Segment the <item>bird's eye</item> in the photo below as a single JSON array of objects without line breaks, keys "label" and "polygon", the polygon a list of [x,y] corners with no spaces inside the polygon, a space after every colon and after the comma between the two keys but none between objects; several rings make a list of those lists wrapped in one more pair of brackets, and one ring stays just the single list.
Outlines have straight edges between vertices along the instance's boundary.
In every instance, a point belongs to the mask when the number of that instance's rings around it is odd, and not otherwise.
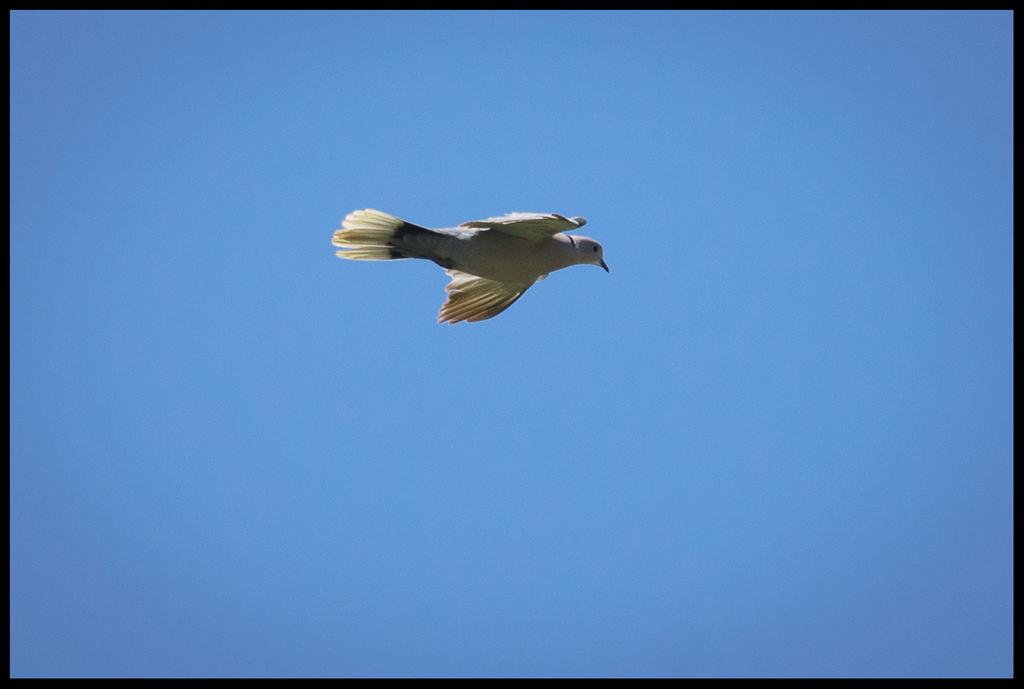
[{"label": "bird's eye", "polygon": [[598,251],[598,247],[594,246],[596,247],[593,247],[593,251],[596,252]]}]

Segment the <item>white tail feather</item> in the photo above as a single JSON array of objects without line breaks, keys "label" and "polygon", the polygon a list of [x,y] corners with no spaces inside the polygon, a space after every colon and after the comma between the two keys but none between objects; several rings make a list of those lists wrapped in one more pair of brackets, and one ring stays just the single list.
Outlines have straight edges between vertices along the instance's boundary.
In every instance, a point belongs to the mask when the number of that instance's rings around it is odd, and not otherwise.
[{"label": "white tail feather", "polygon": [[426,229],[406,222],[395,216],[373,209],[365,209],[352,212],[343,220],[341,229],[335,230],[332,241],[333,245],[348,250],[336,252],[337,257],[352,260],[389,260],[421,257],[418,253],[407,246],[403,246],[402,240],[406,235],[430,233]]},{"label": "white tail feather", "polygon": [[412,258],[415,256],[402,250],[390,247],[364,246],[354,247],[343,251],[338,251],[334,254],[339,258],[351,260],[392,260]]},{"label": "white tail feather", "polygon": [[336,246],[345,248],[373,246],[378,247],[387,247],[394,234],[396,229],[403,225],[404,221],[392,215],[372,209],[353,211],[343,220],[341,228],[334,233],[332,243]]}]

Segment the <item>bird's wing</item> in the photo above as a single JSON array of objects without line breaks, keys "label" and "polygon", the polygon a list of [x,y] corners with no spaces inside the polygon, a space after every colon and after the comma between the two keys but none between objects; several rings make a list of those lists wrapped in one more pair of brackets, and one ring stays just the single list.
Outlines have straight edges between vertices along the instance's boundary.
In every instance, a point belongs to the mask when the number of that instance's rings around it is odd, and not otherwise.
[{"label": "bird's wing", "polygon": [[445,270],[452,278],[446,287],[447,298],[438,315],[438,323],[455,323],[463,321],[475,322],[494,317],[509,307],[529,288],[530,284],[500,282],[480,277],[456,270]]},{"label": "bird's wing", "polygon": [[582,217],[567,218],[561,215],[552,213],[526,213],[518,212],[501,216],[462,223],[460,227],[476,229],[497,231],[531,241],[538,242],[548,238],[557,233],[581,227],[586,223],[586,219]]}]

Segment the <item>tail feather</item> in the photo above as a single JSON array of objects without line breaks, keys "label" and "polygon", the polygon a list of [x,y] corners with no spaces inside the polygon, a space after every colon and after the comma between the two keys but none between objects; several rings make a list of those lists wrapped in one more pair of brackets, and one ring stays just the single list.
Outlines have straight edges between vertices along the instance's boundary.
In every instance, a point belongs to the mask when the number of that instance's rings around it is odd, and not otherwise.
[{"label": "tail feather", "polygon": [[344,220],[341,229],[335,230],[332,241],[333,245],[348,250],[335,252],[338,257],[353,260],[388,260],[421,257],[401,242],[408,235],[420,235],[431,231],[405,221],[395,216],[372,209],[352,211]]},{"label": "tail feather", "polygon": [[414,254],[404,250],[391,247],[365,246],[359,246],[343,251],[336,251],[335,255],[339,258],[351,260],[391,260],[413,258],[418,257]]}]

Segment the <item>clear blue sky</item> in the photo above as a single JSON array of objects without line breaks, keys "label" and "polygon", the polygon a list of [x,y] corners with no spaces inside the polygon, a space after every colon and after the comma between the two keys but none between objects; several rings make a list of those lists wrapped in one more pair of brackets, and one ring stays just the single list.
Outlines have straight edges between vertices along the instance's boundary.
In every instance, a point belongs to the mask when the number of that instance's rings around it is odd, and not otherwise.
[{"label": "clear blue sky", "polygon": [[[11,17],[11,674],[17,676],[1005,676],[1012,675],[1012,17],[1011,13],[13,13]],[[432,227],[518,210],[587,216],[586,234],[603,242],[611,273],[586,265],[555,273],[494,320],[450,327],[434,323],[447,278],[429,262],[355,263],[335,259],[330,236],[348,211],[371,206]]]}]

